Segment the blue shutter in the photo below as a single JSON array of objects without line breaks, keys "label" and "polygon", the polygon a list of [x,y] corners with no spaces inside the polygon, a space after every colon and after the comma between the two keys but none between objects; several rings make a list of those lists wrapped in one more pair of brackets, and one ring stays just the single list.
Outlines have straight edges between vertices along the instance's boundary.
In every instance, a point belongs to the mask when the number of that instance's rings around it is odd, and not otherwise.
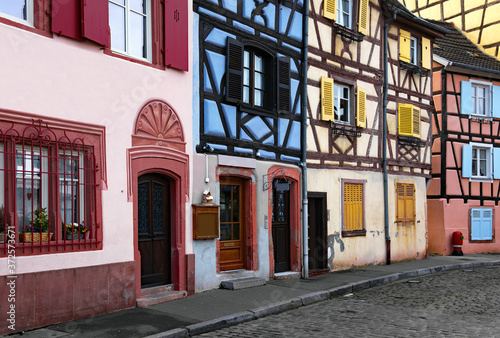
[{"label": "blue shutter", "polygon": [[462,158],[462,177],[469,177],[469,179],[472,175],[472,146],[470,145],[463,145]]},{"label": "blue shutter", "polygon": [[481,224],[482,214],[481,209],[471,209],[471,237],[470,235],[471,240],[480,240],[480,234]]},{"label": "blue shutter", "polygon": [[492,86],[492,117],[500,118],[500,86]]},{"label": "blue shutter", "polygon": [[482,240],[492,240],[492,209],[482,209],[482,219],[481,223],[480,236]]},{"label": "blue shutter", "polygon": [[500,179],[500,148],[493,148],[493,178],[496,179]]},{"label": "blue shutter", "polygon": [[471,115],[472,113],[472,89],[471,82],[467,81],[461,81],[461,113],[464,114]]}]

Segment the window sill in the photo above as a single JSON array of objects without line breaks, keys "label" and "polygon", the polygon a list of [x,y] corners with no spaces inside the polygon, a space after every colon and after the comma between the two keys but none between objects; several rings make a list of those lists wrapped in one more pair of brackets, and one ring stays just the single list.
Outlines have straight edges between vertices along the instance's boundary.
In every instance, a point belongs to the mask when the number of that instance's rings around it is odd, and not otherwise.
[{"label": "window sill", "polygon": [[334,33],[340,35],[345,38],[349,39],[353,41],[359,42],[363,41],[364,37],[364,35],[360,33],[353,31],[353,30],[339,24],[334,24]]},{"label": "window sill", "polygon": [[342,237],[351,237],[366,236],[366,229],[362,229],[364,230],[356,230],[346,231],[342,231]]},{"label": "window sill", "polygon": [[107,55],[115,57],[135,63],[146,66],[161,70],[163,70],[166,68],[163,66],[158,64],[154,64],[144,59],[139,59],[129,56],[116,52],[111,49],[106,47],[105,49],[104,47],[104,54]]},{"label": "window sill", "polygon": [[408,220],[410,221],[396,221],[395,223],[399,226],[413,226],[417,223],[413,220]]},{"label": "window sill", "polygon": [[416,65],[403,61],[400,60],[399,62],[401,70],[402,69],[421,76],[426,76],[429,74],[429,70],[427,70]]},{"label": "window sill", "polygon": [[470,180],[468,181],[472,182],[476,182],[489,183],[493,183],[493,178],[487,177],[472,177],[468,179]]},{"label": "window sill", "polygon": [[5,17],[0,16],[0,23],[1,23],[15,27],[21,29],[34,33],[50,38],[54,37],[53,36],[52,32],[42,30],[31,25],[27,22],[25,23],[11,20]]},{"label": "window sill", "polygon": [[494,119],[490,116],[480,115],[470,115],[469,118],[472,122],[477,122],[483,124],[492,124],[493,120]]},{"label": "window sill", "polygon": [[260,108],[252,107],[243,103],[244,104],[239,104],[239,109],[241,112],[258,115],[268,117],[275,117],[276,115],[274,111],[263,109],[265,108]]}]

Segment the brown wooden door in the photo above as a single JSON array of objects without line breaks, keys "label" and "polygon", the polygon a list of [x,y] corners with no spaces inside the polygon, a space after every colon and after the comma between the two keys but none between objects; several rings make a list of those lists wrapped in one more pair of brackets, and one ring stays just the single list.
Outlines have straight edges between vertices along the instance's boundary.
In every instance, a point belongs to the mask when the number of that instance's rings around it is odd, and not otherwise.
[{"label": "brown wooden door", "polygon": [[138,184],[138,245],[141,257],[141,287],[147,287],[171,283],[170,264],[170,200],[170,185],[168,179],[160,175],[154,174],[147,174],[139,177]]},{"label": "brown wooden door", "polygon": [[273,245],[274,251],[275,269],[275,273],[287,271],[290,271],[291,267],[290,262],[290,234],[289,213],[290,215],[289,206],[289,182],[280,182],[279,180],[275,180],[273,184],[273,204],[272,227]]},{"label": "brown wooden door", "polygon": [[245,252],[245,223],[243,217],[244,213],[243,192],[243,184],[242,180],[231,178],[221,178],[220,183],[220,270],[224,271],[244,268]]},{"label": "brown wooden door", "polygon": [[308,246],[309,268],[311,273],[319,272],[328,268],[327,257],[327,227],[326,204],[326,194],[316,193],[318,194],[308,193]]}]

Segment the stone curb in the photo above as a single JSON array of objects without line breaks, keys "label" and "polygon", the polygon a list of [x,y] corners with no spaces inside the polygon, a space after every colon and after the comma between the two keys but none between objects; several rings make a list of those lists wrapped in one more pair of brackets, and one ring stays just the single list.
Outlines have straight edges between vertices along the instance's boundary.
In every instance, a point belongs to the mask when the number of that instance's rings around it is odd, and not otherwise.
[{"label": "stone curb", "polygon": [[303,306],[345,295],[352,292],[390,283],[398,280],[403,279],[427,275],[438,272],[458,269],[500,265],[500,260],[496,261],[480,262],[473,262],[438,266],[407,271],[374,278],[367,280],[356,281],[349,284],[340,286],[323,291],[313,292],[276,303],[231,315],[225,316],[202,322],[190,325],[185,328],[178,328],[146,337],[148,338],[173,338],[188,337],[215,330],[252,320],[287,311]]},{"label": "stone curb", "polygon": [[302,306],[302,298],[297,297],[282,301],[250,310],[249,311],[254,313],[255,319],[261,318],[267,316],[291,310]]}]

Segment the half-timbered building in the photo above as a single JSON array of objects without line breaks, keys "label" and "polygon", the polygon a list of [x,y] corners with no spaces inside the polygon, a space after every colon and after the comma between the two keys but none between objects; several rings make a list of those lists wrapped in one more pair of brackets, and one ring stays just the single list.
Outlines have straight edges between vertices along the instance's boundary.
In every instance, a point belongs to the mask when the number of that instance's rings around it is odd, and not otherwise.
[{"label": "half-timbered building", "polygon": [[500,193],[500,61],[486,54],[465,36],[459,28],[450,23],[439,23],[451,32],[436,40],[434,51],[433,88],[435,107],[435,113],[433,122],[432,177],[428,191],[429,253],[453,254],[452,235],[456,230],[463,235],[463,253],[500,252],[500,246],[496,241],[496,236],[500,231],[499,209]]},{"label": "half-timbered building", "polygon": [[188,284],[186,238],[186,212],[190,197],[189,178],[192,130],[191,109],[192,75],[190,57],[192,6],[188,1],[76,0],[1,1],[0,4],[0,158],[0,335],[57,323],[81,319],[136,306],[146,299],[146,294],[169,292],[177,297],[186,296]]},{"label": "half-timbered building", "polygon": [[360,0],[340,1],[312,0],[310,9],[308,75],[308,116],[310,123],[307,133],[307,150],[309,218],[309,266],[312,271],[334,270],[363,265],[426,257],[427,246],[426,213],[426,183],[430,176],[431,152],[432,78],[430,72],[432,56],[432,40],[439,35],[441,28],[416,17],[396,1]]},{"label": "half-timbered building", "polygon": [[196,270],[196,290],[215,288],[224,280],[243,277],[258,277],[266,279],[282,272],[300,273],[301,269],[300,258],[300,192],[301,124],[303,5],[303,0],[282,1],[274,0],[259,1],[249,0],[233,1],[211,0],[194,0],[194,80],[193,111],[195,152],[193,171],[193,218],[198,220],[203,212],[202,195],[210,193],[214,205],[220,206],[220,232],[209,239],[198,234],[204,233],[201,222],[195,222],[195,240],[193,244]]}]

